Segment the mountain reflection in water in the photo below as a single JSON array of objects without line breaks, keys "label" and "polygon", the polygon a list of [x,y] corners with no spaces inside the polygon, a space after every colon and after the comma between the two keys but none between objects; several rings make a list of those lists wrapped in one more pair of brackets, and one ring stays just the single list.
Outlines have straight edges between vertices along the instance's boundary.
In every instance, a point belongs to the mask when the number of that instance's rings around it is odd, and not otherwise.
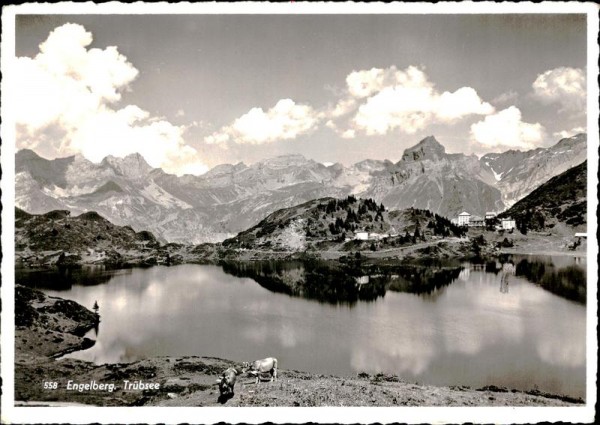
[{"label": "mountain reflection in water", "polygon": [[586,272],[580,265],[574,264],[559,268],[551,260],[537,260],[521,259],[516,265],[516,275],[525,277],[529,281],[537,284],[549,291],[568,299],[585,304],[587,292]]},{"label": "mountain reflection in water", "polygon": [[337,262],[315,261],[263,261],[241,262],[228,261],[220,263],[224,271],[233,276],[250,278],[268,290],[287,294],[326,303],[354,305],[357,301],[373,301],[385,295],[386,291],[404,292],[418,294],[432,294],[456,280],[463,267],[438,267],[419,265],[396,265],[392,266],[372,265],[365,267],[355,264],[346,264]]},{"label": "mountain reflection in water", "polygon": [[43,289],[64,290],[70,290],[73,285],[82,285],[89,286],[102,284],[107,282],[112,278],[118,275],[126,275],[132,273],[132,269],[111,269],[101,265],[87,265],[79,267],[56,267],[42,268],[38,269],[20,268],[15,268],[15,281],[20,284],[31,287]]},{"label": "mountain reflection in water", "polygon": [[[117,271],[108,282],[100,285],[75,284],[68,290],[44,290],[49,295],[71,299],[89,308],[98,302],[101,319],[97,335],[93,329],[88,336],[97,340],[92,348],[74,353],[70,357],[102,363],[131,361],[151,356],[207,355],[239,361],[274,356],[280,360],[282,369],[296,369],[331,375],[354,375],[360,372],[397,374],[407,381],[438,385],[503,386],[527,390],[536,385],[542,391],[585,397],[586,327],[586,306],[556,295],[511,272],[522,260],[544,262],[551,260],[514,256],[475,264],[470,262],[372,265],[361,264],[243,263],[224,265],[228,273],[218,266],[186,265]],[[571,259],[552,259],[557,271],[576,265]],[[268,290],[263,285],[274,281],[289,292]],[[342,283],[318,280],[326,273],[338,277]],[[231,273],[259,275],[259,279],[234,277]],[[317,290],[318,282],[326,282],[327,289]]]}]

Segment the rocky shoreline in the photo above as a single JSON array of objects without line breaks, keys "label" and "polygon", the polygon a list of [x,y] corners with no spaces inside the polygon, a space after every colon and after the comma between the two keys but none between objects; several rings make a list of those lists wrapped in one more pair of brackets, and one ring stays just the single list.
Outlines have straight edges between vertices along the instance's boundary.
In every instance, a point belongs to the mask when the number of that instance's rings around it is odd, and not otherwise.
[{"label": "rocky shoreline", "polygon": [[82,336],[97,324],[97,315],[77,303],[45,295],[39,291],[17,285],[15,289],[16,306],[15,359],[15,404],[26,406],[47,406],[69,404],[78,404],[102,406],[388,406],[569,406],[580,405],[585,401],[570,397],[542,393],[535,390],[525,392],[492,386],[476,389],[462,386],[438,387],[409,383],[394,375],[360,373],[353,377],[328,376],[286,369],[279,370],[279,380],[255,385],[253,378],[242,376],[238,379],[233,397],[225,402],[220,400],[216,380],[225,368],[240,365],[232,361],[211,357],[188,356],[147,358],[136,362],[98,365],[92,363],[68,358],[56,359],[66,353],[89,347],[94,342]]}]

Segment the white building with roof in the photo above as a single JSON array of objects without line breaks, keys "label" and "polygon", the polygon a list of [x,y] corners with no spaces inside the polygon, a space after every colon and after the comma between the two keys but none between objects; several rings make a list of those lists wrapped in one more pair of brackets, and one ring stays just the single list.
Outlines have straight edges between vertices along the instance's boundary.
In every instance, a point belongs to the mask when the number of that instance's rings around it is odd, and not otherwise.
[{"label": "white building with roof", "polygon": [[467,212],[463,212],[458,215],[458,225],[461,226],[468,226],[470,221],[471,216],[472,215]]}]

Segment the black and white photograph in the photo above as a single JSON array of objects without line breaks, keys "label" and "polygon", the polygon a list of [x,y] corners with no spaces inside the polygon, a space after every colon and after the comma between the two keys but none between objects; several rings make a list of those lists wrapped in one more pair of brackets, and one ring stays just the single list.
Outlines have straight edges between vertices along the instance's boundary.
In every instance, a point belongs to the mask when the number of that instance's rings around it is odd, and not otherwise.
[{"label": "black and white photograph", "polygon": [[598,6],[592,3],[469,4],[443,3],[291,3],[167,4],[26,4],[2,7],[2,422],[203,422],[483,422],[516,423],[546,421],[593,422],[596,398],[597,347],[598,65]]}]

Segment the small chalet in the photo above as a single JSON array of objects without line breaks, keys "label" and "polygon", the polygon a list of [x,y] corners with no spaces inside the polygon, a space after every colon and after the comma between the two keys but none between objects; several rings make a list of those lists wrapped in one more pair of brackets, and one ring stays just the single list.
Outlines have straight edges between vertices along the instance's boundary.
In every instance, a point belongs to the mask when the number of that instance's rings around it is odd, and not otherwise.
[{"label": "small chalet", "polygon": [[369,233],[367,232],[356,232],[354,238],[356,240],[368,240],[369,238]]},{"label": "small chalet", "polygon": [[510,218],[503,218],[501,221],[501,228],[504,230],[511,230],[516,228],[516,222],[514,219]]},{"label": "small chalet", "polygon": [[468,225],[470,227],[483,227],[485,226],[485,222],[483,218],[478,216],[471,216],[469,220]]},{"label": "small chalet", "polygon": [[381,240],[389,237],[389,234],[383,234],[372,232],[373,233],[369,233],[369,235],[368,239],[371,240]]}]

